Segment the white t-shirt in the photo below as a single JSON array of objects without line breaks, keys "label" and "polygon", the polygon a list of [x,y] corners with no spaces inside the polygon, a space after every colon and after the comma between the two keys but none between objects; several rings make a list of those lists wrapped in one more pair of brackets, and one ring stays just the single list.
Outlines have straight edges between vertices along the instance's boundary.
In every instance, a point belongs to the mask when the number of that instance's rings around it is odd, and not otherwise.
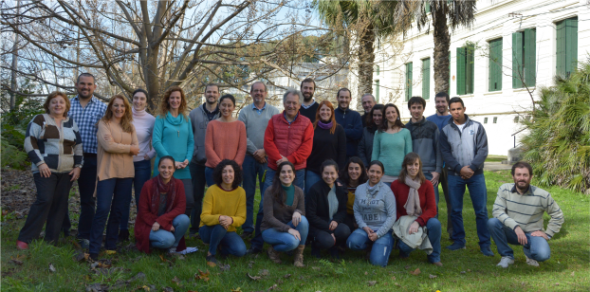
[{"label": "white t-shirt", "polygon": [[459,125],[455,123],[456,126],[458,127],[460,132],[462,133],[463,128],[465,127],[466,123],[464,123],[460,125]]}]

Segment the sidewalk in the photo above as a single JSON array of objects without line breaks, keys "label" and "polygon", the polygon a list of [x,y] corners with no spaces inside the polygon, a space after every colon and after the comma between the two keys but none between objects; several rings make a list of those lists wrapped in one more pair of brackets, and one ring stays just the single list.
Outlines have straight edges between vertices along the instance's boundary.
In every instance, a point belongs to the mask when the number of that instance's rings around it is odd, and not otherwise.
[{"label": "sidewalk", "polygon": [[511,170],[512,166],[511,164],[503,164],[500,162],[485,162],[484,166],[484,170],[489,171],[490,171]]}]

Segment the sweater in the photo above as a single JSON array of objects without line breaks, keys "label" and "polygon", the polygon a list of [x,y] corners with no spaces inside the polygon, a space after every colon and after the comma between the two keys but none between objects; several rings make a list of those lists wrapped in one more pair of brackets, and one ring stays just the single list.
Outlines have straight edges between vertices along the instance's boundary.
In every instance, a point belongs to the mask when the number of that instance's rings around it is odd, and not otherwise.
[{"label": "sweater", "polygon": [[318,103],[314,101],[313,104],[306,108],[304,105],[301,106],[299,111],[302,115],[306,117],[313,123],[315,122],[316,118],[317,111],[319,107],[319,103]]},{"label": "sweater", "polygon": [[[277,201],[271,191],[271,187],[267,188],[263,197],[263,212],[264,216],[261,225],[260,230],[263,231],[267,229],[273,228],[280,232],[287,232],[291,227],[287,224],[292,221],[292,216],[294,212],[299,212],[303,217],[306,214],[304,196],[303,190],[295,185],[294,199],[291,206],[281,205],[279,201]],[[281,200],[285,203],[285,195],[283,191]]]},{"label": "sweater", "polygon": [[208,124],[210,121],[219,117],[219,109],[217,108],[212,112],[208,112],[206,108],[206,104],[204,104],[196,108],[191,111],[189,115],[194,136],[193,157],[191,161],[204,166],[206,162],[205,145],[206,131]]},{"label": "sweater", "polygon": [[132,124],[132,133],[124,132],[120,124],[100,120],[98,124],[97,141],[98,139],[97,168],[97,180],[100,181],[112,178],[131,178],[135,177],[135,173],[133,161],[133,156],[130,152],[131,145],[138,146],[138,142],[135,130]]},{"label": "sweater", "polygon": [[330,129],[323,129],[317,125],[314,132],[312,151],[307,160],[307,167],[306,169],[314,172],[319,175],[321,171],[321,166],[323,162],[329,159],[333,160],[338,164],[339,168],[344,168],[346,164],[346,136],[343,128],[339,125],[337,125],[334,134],[330,134]]},{"label": "sweater", "polygon": [[547,191],[531,185],[527,191],[521,196],[517,191],[514,183],[508,183],[503,185],[498,189],[497,197],[494,203],[492,214],[496,218],[506,226],[513,230],[518,226],[526,233],[530,233],[535,231],[544,230],[544,225],[543,215],[546,211],[551,218],[548,223],[545,232],[550,238],[559,232],[564,221],[564,216],[562,211],[558,205]]},{"label": "sweater", "polygon": [[418,154],[422,162],[422,170],[425,172],[434,172],[441,173],[443,164],[442,157],[442,153],[440,152],[439,139],[440,133],[435,123],[422,118],[420,122],[414,124],[411,120],[406,124],[406,128],[410,131],[413,144],[413,152]]},{"label": "sweater", "polygon": [[286,120],[284,112],[272,117],[266,129],[264,143],[264,148],[268,158],[268,167],[273,170],[277,171],[277,166],[276,162],[284,156],[295,166],[295,170],[305,169],[307,160],[311,153],[314,136],[314,130],[310,120],[306,117],[301,115],[297,115],[294,121],[290,123]]},{"label": "sweater", "polygon": [[266,103],[261,111],[256,108],[254,104],[248,105],[241,110],[240,111],[238,119],[244,123],[246,129],[247,141],[247,154],[251,155],[259,149],[263,149],[264,145],[264,134],[269,121],[274,115],[279,114],[279,110],[275,107],[267,103]]},{"label": "sweater", "polygon": [[372,160],[372,155],[374,138],[376,129],[367,127],[363,127],[363,135],[358,145],[358,156],[362,161],[366,168]]},{"label": "sweater", "polygon": [[435,114],[425,118],[429,121],[431,121],[435,123],[440,131],[442,131],[442,129],[448,122],[453,117],[449,114],[444,116],[440,116],[436,114]]},{"label": "sweater", "polygon": [[217,185],[213,185],[208,188],[203,201],[200,226],[212,226],[220,224],[219,219],[220,215],[230,216],[233,220],[232,224],[227,229],[228,232],[234,232],[246,221],[246,196],[245,191],[241,186],[231,191],[226,191]]},{"label": "sweater", "polygon": [[[186,120],[181,113],[175,118],[168,112],[165,117],[160,116],[156,117],[152,142],[153,147],[156,151],[157,155],[153,165],[157,166],[161,157],[169,155],[173,157],[176,162],[183,162],[192,158],[194,141],[193,136],[192,126],[189,120]],[[176,169],[173,176],[178,179],[191,179],[189,167],[182,169]],[[154,167],[153,177],[159,174],[158,168]]]},{"label": "sweater", "polygon": [[[437,209],[433,185],[429,180],[425,180],[418,190],[418,192],[422,213],[416,220],[420,226],[425,226],[430,218],[436,217],[437,213]],[[408,214],[404,206],[407,201],[409,195],[410,187],[398,180],[395,180],[391,185],[391,189],[396,199],[397,213],[397,219]]]},{"label": "sweater", "polygon": [[396,214],[396,200],[389,186],[388,186],[381,182],[377,184],[372,188],[369,187],[369,182],[367,182],[358,186],[355,193],[355,201],[353,206],[355,219],[359,228],[369,227],[371,229],[377,232],[379,238],[392,230],[393,225],[397,219]]},{"label": "sweater", "polygon": [[408,129],[402,128],[400,131],[394,134],[387,133],[380,130],[375,133],[372,156],[372,160],[378,160],[382,162],[384,166],[386,175],[398,177],[401,170],[403,160],[407,154],[413,151],[412,140],[411,134]]},{"label": "sweater", "polygon": [[47,114],[42,114],[34,117],[27,127],[24,143],[24,148],[31,162],[31,169],[33,173],[39,172],[38,166],[45,163],[53,173],[69,173],[75,167],[82,167],[83,161],[83,148],[80,133],[76,124],[73,119],[67,117],[61,121],[61,127],[57,127],[54,118]]},{"label": "sweater", "polygon": [[346,218],[346,206],[348,198],[347,194],[348,192],[346,187],[342,186],[336,186],[336,195],[338,202],[338,208],[336,214],[330,219],[328,194],[331,190],[330,186],[321,180],[312,186],[307,195],[306,207],[307,213],[306,217],[309,223],[310,229],[310,233],[313,234],[318,231],[324,231],[329,233],[333,233],[329,228],[331,221],[335,221],[339,224],[342,224]]},{"label": "sweater", "polygon": [[347,157],[357,156],[358,141],[362,138],[363,128],[360,114],[358,112],[348,109],[344,110],[338,107],[334,110],[336,122],[344,128],[346,136],[347,146]]},{"label": "sweater", "polygon": [[155,149],[151,146],[151,142],[152,136],[155,120],[155,118],[144,110],[140,111],[136,111],[133,107],[132,109],[133,115],[133,124],[135,127],[139,145],[140,150],[139,154],[134,156],[133,159],[134,162],[141,161],[145,160],[144,156],[147,154],[150,159],[154,157],[156,153]]},{"label": "sweater", "polygon": [[440,143],[441,151],[445,164],[445,168],[449,171],[449,175],[453,175],[460,176],[460,171],[462,167],[467,166],[473,170],[475,175],[482,174],[485,160],[488,154],[488,142],[486,133],[483,125],[478,122],[472,120],[465,114],[466,118],[462,132],[457,126],[451,118],[441,132]]},{"label": "sweater", "polygon": [[214,169],[222,160],[227,159],[235,161],[241,166],[245,157],[247,146],[246,128],[243,122],[238,120],[231,122],[223,122],[219,120],[214,120],[208,123],[205,142],[205,151],[207,159],[206,166]]},{"label": "sweater", "polygon": [[[166,206],[172,206],[169,212],[159,216],[156,212],[159,208],[160,200],[155,201],[155,210],[152,209],[152,203],[154,186],[157,182],[157,178],[152,178],[145,183],[142,189],[138,207],[138,214],[135,225],[134,232],[136,240],[136,245],[137,249],[146,253],[150,253],[150,242],[149,237],[153,224],[157,221],[162,230],[170,231],[172,226],[172,222],[179,214],[184,214],[186,206],[185,192],[183,182],[172,177],[175,182],[175,196],[174,201],[171,201],[171,196],[167,195]],[[183,251],[185,248],[184,236],[179,243],[176,251]]]}]

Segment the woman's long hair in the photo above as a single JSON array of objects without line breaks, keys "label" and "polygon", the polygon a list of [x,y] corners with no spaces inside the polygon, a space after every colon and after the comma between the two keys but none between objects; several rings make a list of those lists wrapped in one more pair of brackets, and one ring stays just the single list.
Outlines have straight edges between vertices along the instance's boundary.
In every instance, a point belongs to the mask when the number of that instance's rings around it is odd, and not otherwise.
[{"label": "woman's long hair", "polygon": [[402,163],[402,169],[400,172],[398,179],[400,182],[405,183],[405,180],[408,175],[407,168],[408,165],[413,163],[417,160],[419,163],[419,170],[417,176],[417,177],[422,185],[426,179],[422,171],[422,162],[418,154],[413,152],[409,152],[405,157]]},{"label": "woman's long hair", "polygon": [[381,126],[378,128],[382,131],[385,131],[389,129],[389,121],[388,121],[386,116],[386,112],[388,108],[392,107],[396,110],[397,114],[397,118],[394,124],[394,125],[399,127],[401,130],[401,128],[405,128],[405,126],[401,121],[401,117],[400,112],[397,106],[393,104],[390,103],[385,105],[382,111],[383,113],[383,118]]},{"label": "woman's long hair", "polygon": [[320,103],[316,112],[316,116],[315,121],[313,124],[314,131],[316,129],[317,125],[320,120],[320,109],[321,109],[323,105],[325,105],[329,107],[331,111],[331,118],[332,126],[330,129],[330,134],[334,134],[337,126],[337,123],[335,119],[335,114],[333,105],[330,101],[326,100],[325,100]]},{"label": "woman's long hair", "polygon": [[181,96],[181,103],[179,109],[179,114],[182,114],[185,120],[188,121],[187,110],[187,103],[186,99],[185,94],[182,88],[178,86],[171,86],[164,94],[159,109],[159,115],[164,118],[170,110],[170,106],[169,102],[170,96],[172,93],[177,91],[180,92]]},{"label": "woman's long hair", "polygon": [[232,189],[235,189],[239,187],[242,181],[242,171],[240,166],[234,160],[224,159],[214,168],[213,177],[215,184],[219,185],[220,187],[223,182],[222,173],[223,175],[223,169],[228,165],[232,167],[234,172],[234,180],[232,183]]},{"label": "woman's long hair", "polygon": [[296,173],[294,165],[290,162],[288,161],[284,161],[278,165],[277,170],[274,175],[273,182],[270,188],[270,193],[273,197],[280,205],[284,207],[284,191],[282,188],[282,184],[280,180],[280,173],[282,169],[286,166],[291,167],[294,177],[293,183],[295,182],[296,178]]},{"label": "woman's long hair", "polygon": [[359,176],[358,183],[359,185],[365,183],[368,179],[368,177],[366,169],[363,162],[362,161],[359,157],[355,156],[352,156],[348,161],[344,169],[342,169],[339,176],[342,183],[346,186],[350,186],[351,179],[349,173],[348,174],[348,169],[351,163],[359,164],[361,169],[361,175]]},{"label": "woman's long hair", "polygon": [[[373,119],[373,113],[376,111],[383,111],[384,107],[384,105],[382,104],[375,104],[369,113],[366,121],[366,125],[368,128],[373,130],[373,132],[379,128],[380,126],[381,125],[377,126],[375,123]],[[386,117],[382,117],[382,123],[385,118]]]},{"label": "woman's long hair", "polygon": [[133,120],[131,106],[129,102],[125,96],[121,95],[114,95],[110,99],[105,113],[101,120],[103,120],[105,123],[110,121],[113,116],[112,109],[115,99],[119,99],[123,101],[125,107],[125,111],[124,115],[121,119],[120,125],[124,132],[131,133],[133,132],[133,127],[132,122]]}]

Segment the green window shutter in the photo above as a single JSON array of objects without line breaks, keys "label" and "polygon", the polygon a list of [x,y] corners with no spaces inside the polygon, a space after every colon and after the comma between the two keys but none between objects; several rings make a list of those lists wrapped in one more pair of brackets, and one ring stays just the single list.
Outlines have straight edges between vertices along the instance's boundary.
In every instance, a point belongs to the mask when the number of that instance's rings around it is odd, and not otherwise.
[{"label": "green window shutter", "polygon": [[429,99],[430,91],[430,58],[429,58],[422,60],[422,97],[425,99]]},{"label": "green window shutter", "polygon": [[468,45],[470,46],[465,47],[466,60],[465,81],[465,93],[468,94],[472,94],[474,91],[474,59],[475,49],[473,45]]},{"label": "green window shutter", "polygon": [[566,20],[556,23],[556,31],[557,35],[556,44],[556,74],[564,78],[566,77]]},{"label": "green window shutter", "polygon": [[575,70],[577,66],[578,44],[578,17],[574,18],[568,19],[565,22],[565,40],[566,44],[565,59],[565,71],[566,77],[569,77],[571,73]]},{"label": "green window shutter", "polygon": [[490,49],[489,56],[489,91],[501,91],[502,87],[502,38],[490,41],[489,45]]},{"label": "green window shutter", "polygon": [[412,75],[413,65],[411,62],[406,64],[406,78],[405,93],[406,101],[407,101],[411,98],[412,94],[412,79],[413,81]]},{"label": "green window shutter", "polygon": [[426,4],[425,5],[425,12],[427,13],[431,12],[431,8],[429,3],[428,3]]},{"label": "green window shutter", "polygon": [[376,69],[376,75],[379,75],[380,73],[380,68],[377,64]]},{"label": "green window shutter", "polygon": [[457,81],[457,95],[464,95],[465,93],[465,75],[466,59],[465,48],[461,47],[457,48]]},{"label": "green window shutter", "polygon": [[522,71],[523,65],[523,32],[517,32],[512,34],[512,72],[513,88],[519,88],[523,87],[522,81],[524,76]]},{"label": "green window shutter", "polygon": [[526,29],[524,32],[524,60],[525,84],[529,87],[534,87],[536,83],[536,29]]},{"label": "green window shutter", "polygon": [[381,81],[377,80],[375,82],[375,98],[377,103],[379,102],[380,94],[380,82]]}]

